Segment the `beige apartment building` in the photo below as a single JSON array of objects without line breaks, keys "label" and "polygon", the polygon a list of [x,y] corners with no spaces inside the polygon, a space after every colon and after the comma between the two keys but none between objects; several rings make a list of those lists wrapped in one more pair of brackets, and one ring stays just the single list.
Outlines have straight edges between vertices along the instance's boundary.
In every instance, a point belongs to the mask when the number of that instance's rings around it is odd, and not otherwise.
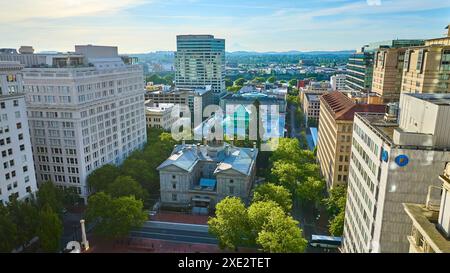
[{"label": "beige apartment building", "polygon": [[305,118],[305,124],[308,126],[313,125],[315,126],[319,120],[320,106],[320,95],[318,94],[306,94],[303,101],[303,110]]},{"label": "beige apartment building", "polygon": [[436,190],[442,190],[441,198],[440,201],[434,202],[431,198],[427,198],[426,204],[417,204],[405,203],[403,204],[405,211],[412,221],[413,226],[410,233],[407,237],[410,244],[409,253],[450,253],[450,163],[447,163],[444,173],[439,176],[439,178],[443,183],[442,187],[437,188]]},{"label": "beige apartment building", "polygon": [[320,164],[321,172],[327,183],[327,188],[330,189],[338,185],[347,184],[353,127],[353,120],[355,112],[374,112],[383,113],[386,106],[378,104],[357,104],[350,98],[341,92],[336,91],[320,96],[321,105],[319,129],[318,134],[318,140],[317,157]]},{"label": "beige apartment building", "polygon": [[450,93],[450,31],[447,32],[447,37],[432,39],[426,41],[425,46],[411,47],[406,50],[404,60],[401,92],[408,93]]},{"label": "beige apartment building", "polygon": [[379,47],[374,54],[373,76],[372,81],[372,92],[376,94],[380,97],[382,102],[386,103],[399,101],[402,82],[403,70],[405,53],[409,46],[424,46],[424,40],[392,40],[391,42]]}]

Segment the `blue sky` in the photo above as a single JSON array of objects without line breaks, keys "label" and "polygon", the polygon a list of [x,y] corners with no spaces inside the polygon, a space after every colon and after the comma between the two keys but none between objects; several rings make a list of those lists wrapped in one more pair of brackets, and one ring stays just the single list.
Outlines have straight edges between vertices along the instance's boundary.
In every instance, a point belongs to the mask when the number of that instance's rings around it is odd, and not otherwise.
[{"label": "blue sky", "polygon": [[33,45],[36,50],[73,50],[73,44],[84,44],[117,45],[121,53],[139,53],[160,50],[176,50],[175,38],[176,34],[210,34],[226,39],[226,51],[247,50],[251,51],[330,50],[355,49],[369,42],[399,38],[431,38],[443,36],[444,26],[450,23],[450,0],[240,0],[215,1],[209,0],[19,0],[3,2],[0,15],[0,47],[18,47],[22,45]]}]

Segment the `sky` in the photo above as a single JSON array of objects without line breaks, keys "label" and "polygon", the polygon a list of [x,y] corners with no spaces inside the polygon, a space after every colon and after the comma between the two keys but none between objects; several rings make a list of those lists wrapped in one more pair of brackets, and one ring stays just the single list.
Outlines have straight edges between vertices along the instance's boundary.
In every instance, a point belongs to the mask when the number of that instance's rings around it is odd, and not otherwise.
[{"label": "sky", "polygon": [[73,51],[76,44],[117,45],[120,53],[143,53],[161,50],[176,50],[176,34],[212,34],[219,38],[226,38],[226,51],[282,51],[345,50],[359,48],[366,43],[399,38],[434,38],[443,36],[445,32],[444,27],[450,23],[450,0],[221,0],[41,0],[0,0],[0,48],[6,47],[17,48],[23,45],[31,45],[38,51],[54,50],[59,51]]}]

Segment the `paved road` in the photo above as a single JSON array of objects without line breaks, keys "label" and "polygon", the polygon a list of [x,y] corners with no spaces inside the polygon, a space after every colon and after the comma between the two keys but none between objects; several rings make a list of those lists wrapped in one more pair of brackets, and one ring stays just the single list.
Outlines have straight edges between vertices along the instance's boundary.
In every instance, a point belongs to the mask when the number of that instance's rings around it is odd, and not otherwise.
[{"label": "paved road", "polygon": [[296,122],[296,118],[295,111],[296,113],[296,108],[294,105],[290,105],[289,109],[290,111],[290,125],[291,131],[290,138],[299,138],[300,136],[300,131],[301,131],[298,127],[298,123]]},{"label": "paved road", "polygon": [[130,233],[130,237],[141,238],[149,238],[161,240],[180,242],[187,243],[195,243],[210,244],[217,245],[218,240],[208,233],[208,227],[205,225],[196,225],[190,224],[174,223],[153,221],[149,221],[144,224],[144,226],[138,230],[135,230]]}]

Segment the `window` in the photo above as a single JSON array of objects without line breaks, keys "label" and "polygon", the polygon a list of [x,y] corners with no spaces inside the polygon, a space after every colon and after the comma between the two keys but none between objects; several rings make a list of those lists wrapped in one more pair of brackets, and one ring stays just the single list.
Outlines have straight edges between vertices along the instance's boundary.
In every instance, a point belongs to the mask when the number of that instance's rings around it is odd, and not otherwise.
[{"label": "window", "polygon": [[177,201],[177,194],[172,194],[172,201]]},{"label": "window", "polygon": [[232,183],[235,181],[232,179],[230,179],[229,182]]},{"label": "window", "polygon": [[172,179],[176,179],[176,175],[172,175]]},{"label": "window", "polygon": [[175,189],[176,189],[176,183],[172,183],[172,188]]},{"label": "window", "polygon": [[234,186],[230,186],[229,189],[229,194],[232,195],[234,194]]}]

